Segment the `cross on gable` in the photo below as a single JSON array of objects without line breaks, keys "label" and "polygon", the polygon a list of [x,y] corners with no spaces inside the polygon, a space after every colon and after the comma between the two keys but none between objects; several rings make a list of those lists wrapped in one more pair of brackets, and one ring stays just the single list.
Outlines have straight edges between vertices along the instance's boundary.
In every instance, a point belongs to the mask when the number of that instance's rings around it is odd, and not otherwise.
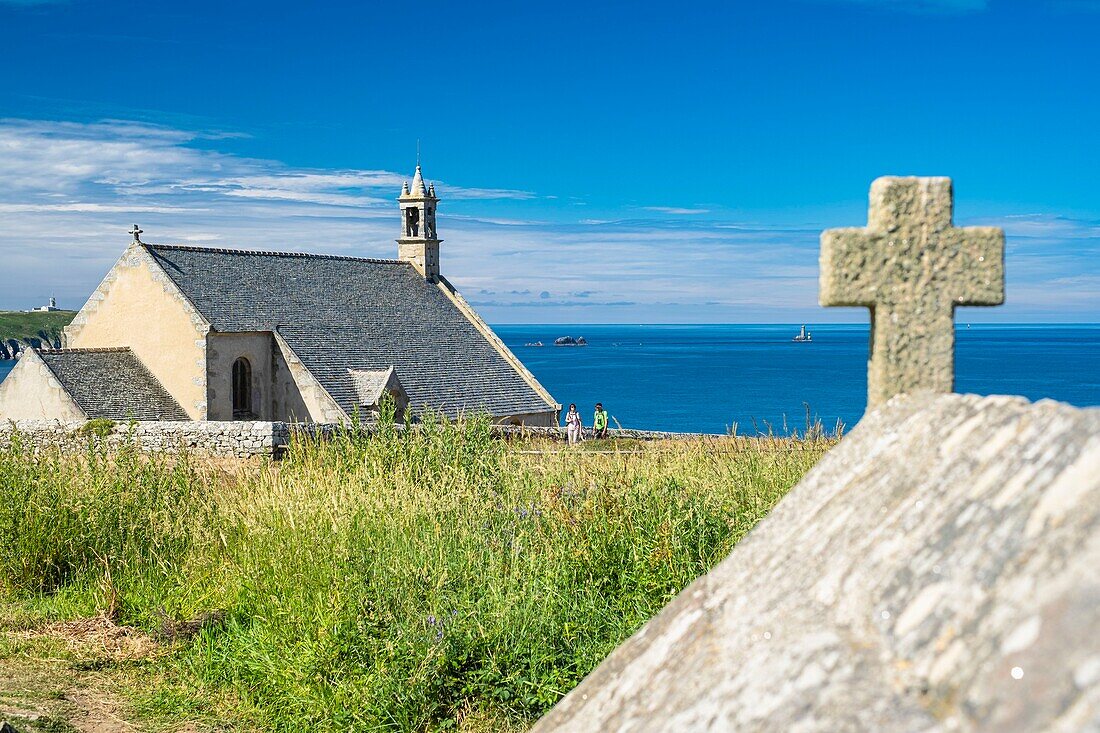
[{"label": "cross on gable", "polygon": [[897,394],[923,389],[946,393],[954,390],[954,308],[961,305],[998,305],[1004,302],[1004,233],[999,227],[954,227],[952,223],[952,186],[950,178],[882,177],[871,185],[868,227],[825,230],[821,236],[820,271],[820,303],[824,306],[863,306],[871,309],[871,341],[868,371],[868,408],[874,407]]},{"label": "cross on gable", "polygon": [[144,232],[138,226],[137,224],[134,224],[132,228],[133,229],[128,232],[133,236],[133,240],[136,244],[140,242],[140,235]]}]

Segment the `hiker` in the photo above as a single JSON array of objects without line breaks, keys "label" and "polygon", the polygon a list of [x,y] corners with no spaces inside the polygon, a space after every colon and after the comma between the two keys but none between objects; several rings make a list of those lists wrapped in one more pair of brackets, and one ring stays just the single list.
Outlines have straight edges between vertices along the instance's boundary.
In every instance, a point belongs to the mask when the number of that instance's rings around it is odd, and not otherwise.
[{"label": "hiker", "polygon": [[593,425],[594,437],[599,438],[608,438],[608,414],[604,409],[601,403],[596,403],[595,408],[595,412]]},{"label": "hiker", "polygon": [[571,446],[578,444],[583,437],[583,425],[578,411],[577,411],[575,403],[571,403],[565,419],[567,430],[568,444]]}]

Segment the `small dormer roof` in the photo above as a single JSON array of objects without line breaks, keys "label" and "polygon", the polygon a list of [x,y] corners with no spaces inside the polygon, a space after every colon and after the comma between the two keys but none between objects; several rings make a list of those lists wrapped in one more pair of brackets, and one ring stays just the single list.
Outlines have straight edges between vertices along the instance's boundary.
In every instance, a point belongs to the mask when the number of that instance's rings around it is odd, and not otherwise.
[{"label": "small dormer roof", "polygon": [[393,366],[383,369],[347,369],[355,390],[359,405],[365,407],[377,407],[385,393],[395,391],[404,392]]}]

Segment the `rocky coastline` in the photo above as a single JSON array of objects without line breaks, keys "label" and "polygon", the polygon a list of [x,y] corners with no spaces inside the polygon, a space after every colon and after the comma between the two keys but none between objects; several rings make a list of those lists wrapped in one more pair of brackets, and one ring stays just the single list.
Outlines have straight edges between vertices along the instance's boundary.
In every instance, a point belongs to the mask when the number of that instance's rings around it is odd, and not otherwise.
[{"label": "rocky coastline", "polygon": [[0,361],[10,361],[16,359],[29,348],[44,350],[58,349],[62,347],[62,331],[75,315],[75,311],[54,311],[50,312],[0,312]]}]

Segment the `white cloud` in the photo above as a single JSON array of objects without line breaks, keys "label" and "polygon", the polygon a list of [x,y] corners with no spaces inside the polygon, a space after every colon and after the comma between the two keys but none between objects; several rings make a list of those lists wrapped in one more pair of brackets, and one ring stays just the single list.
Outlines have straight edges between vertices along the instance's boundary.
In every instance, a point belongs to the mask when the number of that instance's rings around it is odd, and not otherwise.
[{"label": "white cloud", "polygon": [[1011,238],[1026,238],[1062,241],[1069,239],[1100,239],[1100,221],[1091,221],[1062,216],[1035,213],[1009,216],[986,220],[978,223],[999,226],[1005,229],[1006,235]]},{"label": "white cloud", "polygon": [[[0,119],[0,176],[7,191],[80,195],[121,194],[155,196],[175,191],[273,199],[339,206],[352,205],[390,204],[408,175],[382,170],[292,170],[274,161],[244,158],[189,146],[194,140],[220,140],[234,135],[222,132],[193,132],[145,124],[113,120],[89,124]],[[530,192],[500,189],[466,188],[438,183],[439,193],[453,199],[532,199]]]},{"label": "white cloud", "polygon": [[646,206],[641,208],[642,210],[673,215],[699,215],[709,213],[709,209],[699,208],[689,208],[660,206]]},{"label": "white cloud", "polygon": [[0,203],[0,213],[37,213],[60,212],[109,213],[171,213],[187,211],[194,212],[207,210],[200,208],[162,205],[158,206],[142,206],[111,204],[89,203],[28,204],[6,203]]},{"label": "white cloud", "polygon": [[445,195],[454,200],[473,200],[510,199],[523,200],[535,198],[535,194],[530,192],[504,189],[480,188],[460,188],[450,189],[442,185],[437,192],[441,195]]},{"label": "white cloud", "polygon": [[[216,140],[229,136],[119,121],[86,124],[3,119],[0,134],[0,308],[28,307],[54,294],[67,306],[80,306],[128,242],[127,228],[139,221],[148,241],[389,257],[395,256],[398,218],[395,198],[406,176],[392,171],[303,169],[219,152]],[[440,183],[444,273],[493,321],[752,321],[852,320],[861,314],[817,308],[818,224],[788,225],[746,223],[696,208],[646,207],[648,218],[616,218],[613,210],[579,220],[575,197],[556,199],[529,192]],[[1004,225],[1009,233],[1009,305],[994,316],[1021,320],[1035,314],[1100,321],[1100,225],[1095,221],[1035,214],[977,223]]]}]

